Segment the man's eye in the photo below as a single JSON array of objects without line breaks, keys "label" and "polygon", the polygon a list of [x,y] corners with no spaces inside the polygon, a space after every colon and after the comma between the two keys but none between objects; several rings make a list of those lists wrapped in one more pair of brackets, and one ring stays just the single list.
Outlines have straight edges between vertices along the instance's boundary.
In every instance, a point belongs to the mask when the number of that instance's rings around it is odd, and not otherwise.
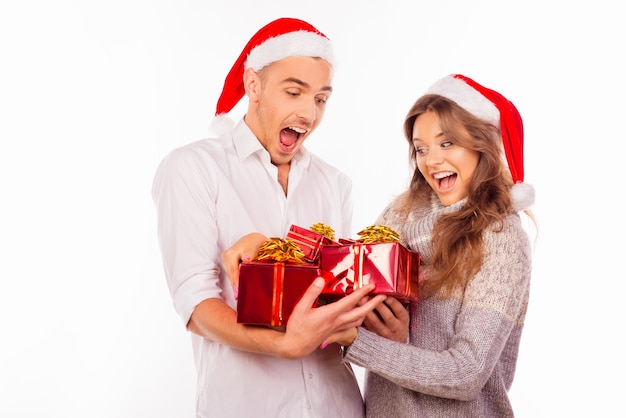
[{"label": "man's eye", "polygon": [[317,97],[319,98],[316,98],[317,103],[320,104],[325,104],[327,101],[327,99],[322,97]]}]

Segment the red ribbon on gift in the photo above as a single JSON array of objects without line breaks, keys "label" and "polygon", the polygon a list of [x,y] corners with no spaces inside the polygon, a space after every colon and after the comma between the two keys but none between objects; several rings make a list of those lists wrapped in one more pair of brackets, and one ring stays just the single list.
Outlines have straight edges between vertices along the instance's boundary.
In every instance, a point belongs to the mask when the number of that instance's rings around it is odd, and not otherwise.
[{"label": "red ribbon on gift", "polygon": [[291,239],[295,241],[299,245],[303,246],[310,251],[318,250],[317,249],[319,246],[319,240],[309,236],[299,233],[295,226],[292,226],[290,230],[287,235],[287,239]]},{"label": "red ribbon on gift", "polygon": [[364,286],[363,279],[363,269],[364,257],[363,244],[359,244],[355,244],[353,248],[355,264],[354,265],[354,272],[355,276],[354,281],[354,290]]},{"label": "red ribbon on gift", "polygon": [[[276,263],[274,266],[274,290],[272,304],[272,311],[273,313],[271,323],[272,326],[283,326],[283,314],[282,310],[283,304],[284,267],[284,264]],[[277,322],[275,318],[279,318]]]}]

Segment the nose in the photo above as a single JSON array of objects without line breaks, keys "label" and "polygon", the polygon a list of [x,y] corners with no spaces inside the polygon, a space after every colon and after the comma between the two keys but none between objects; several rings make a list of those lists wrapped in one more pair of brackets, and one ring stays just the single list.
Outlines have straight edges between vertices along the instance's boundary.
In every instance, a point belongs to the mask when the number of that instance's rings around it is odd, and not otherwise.
[{"label": "nose", "polygon": [[444,158],[443,159],[443,154],[441,149],[437,147],[433,147],[435,148],[430,149],[427,154],[426,157],[426,162],[427,166],[433,167],[438,165],[442,163]]},{"label": "nose", "polygon": [[315,99],[311,100],[307,99],[301,102],[297,110],[296,115],[297,117],[302,119],[311,124],[316,120],[317,116],[317,108]]}]

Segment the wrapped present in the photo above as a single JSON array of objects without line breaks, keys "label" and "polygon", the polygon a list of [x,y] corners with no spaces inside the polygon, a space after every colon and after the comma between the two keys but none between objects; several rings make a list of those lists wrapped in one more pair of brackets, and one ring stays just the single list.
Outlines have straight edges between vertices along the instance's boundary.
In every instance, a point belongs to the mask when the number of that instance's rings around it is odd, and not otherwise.
[{"label": "wrapped present", "polygon": [[333,229],[322,223],[316,223],[308,229],[292,224],[285,238],[291,240],[303,251],[305,260],[309,262],[316,262],[318,258],[321,245],[329,245],[334,243],[335,238]]},{"label": "wrapped present", "polygon": [[240,264],[237,312],[237,322],[245,324],[265,325],[273,327],[281,327],[285,326],[294,308],[306,290],[319,275],[319,270],[317,264],[305,263],[303,251],[290,240],[275,238],[270,238],[259,250],[257,257],[252,262]]},{"label": "wrapped present", "polygon": [[420,257],[418,253],[411,251],[399,243],[399,238],[395,232],[386,226],[371,226],[359,232],[360,238],[356,240],[341,239],[339,244],[321,246],[319,262],[320,271],[326,282],[325,288],[321,295],[325,300],[339,298],[368,283],[374,283],[376,287],[372,294],[382,294],[395,297],[404,302],[418,299],[417,279],[420,261]]}]

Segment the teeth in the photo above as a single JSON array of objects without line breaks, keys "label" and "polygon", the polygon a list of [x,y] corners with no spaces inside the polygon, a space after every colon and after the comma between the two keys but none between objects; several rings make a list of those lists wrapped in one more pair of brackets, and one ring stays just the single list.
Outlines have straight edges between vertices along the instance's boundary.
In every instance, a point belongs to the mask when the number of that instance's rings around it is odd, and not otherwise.
[{"label": "teeth", "polygon": [[437,179],[441,179],[454,174],[454,173],[449,171],[447,172],[440,172],[433,175],[434,178]]},{"label": "teeth", "polygon": [[289,127],[289,129],[293,130],[298,133],[301,134],[303,134],[307,132],[306,130],[296,127]]}]

